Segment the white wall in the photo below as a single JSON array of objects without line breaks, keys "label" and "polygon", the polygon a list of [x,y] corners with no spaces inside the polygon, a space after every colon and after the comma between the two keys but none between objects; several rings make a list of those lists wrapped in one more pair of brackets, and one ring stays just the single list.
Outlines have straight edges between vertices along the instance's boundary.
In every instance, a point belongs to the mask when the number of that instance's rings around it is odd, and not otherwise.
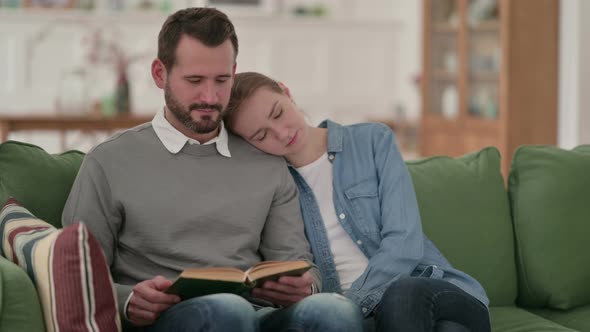
[{"label": "white wall", "polygon": [[[580,86],[579,89],[581,97],[578,110],[579,115],[578,132],[579,139],[578,144],[590,144],[590,62],[588,61],[590,58],[590,20],[587,19],[590,14],[590,1],[584,0],[576,0],[580,3],[579,13],[578,11],[580,26],[578,42],[580,49],[580,56],[579,54],[580,64],[579,72],[580,78],[579,82]],[[572,0],[563,0],[567,2]]]},{"label": "white wall", "polygon": [[559,112],[558,145],[568,149],[580,144],[590,144],[590,64],[588,60],[590,56],[590,22],[587,18],[590,13],[590,1],[584,0],[560,0],[560,54],[559,95]]},{"label": "white wall", "polygon": [[[590,28],[590,0],[560,0],[560,57],[558,146],[569,148],[584,143],[590,143],[590,78]],[[403,0],[324,0],[328,4],[338,4],[338,8],[332,14],[353,13],[359,19],[376,18],[397,22],[393,32],[397,37],[391,65],[395,68],[395,73],[390,78],[391,94],[382,105],[378,115],[390,116],[395,103],[403,104],[410,118],[417,119],[420,113],[419,92],[412,82],[412,78],[421,71],[421,47],[422,43],[421,24],[422,1]],[[55,60],[32,69],[37,71],[34,90],[26,94],[13,93],[15,88],[23,85],[26,79],[22,65],[24,40],[4,37],[30,32],[32,28],[28,22],[22,22],[7,28],[5,20],[0,20],[0,63],[2,71],[0,77],[0,113],[9,110],[23,111],[44,109],[53,106],[56,90],[55,80],[57,75]],[[154,87],[146,71],[146,63],[139,63],[133,67],[133,75],[139,78],[139,87],[134,87],[135,97],[145,104],[159,104],[162,98],[159,90]],[[56,150],[58,140],[55,135],[35,134],[15,134],[11,138],[29,141]],[[158,26],[154,23],[151,30],[141,30],[143,38],[131,40],[136,47],[152,47],[153,39],[151,35],[157,32]],[[71,62],[71,56],[80,52],[79,48],[67,48],[56,54],[59,61]],[[241,69],[265,69],[254,65],[254,61],[241,58]],[[42,43],[36,48],[44,57],[51,53],[51,46]],[[101,90],[108,89],[108,73],[102,72]],[[357,119],[349,114],[335,120],[350,121]],[[282,4],[303,3],[308,0],[284,0]],[[313,106],[315,100],[300,99],[300,103]],[[301,69],[295,61],[289,70],[296,72]],[[70,35],[70,38],[79,37],[79,33]],[[36,22],[37,26],[44,22]],[[17,52],[10,51],[17,48]],[[1,79],[8,77],[15,79]],[[313,119],[320,118],[321,114]]]},{"label": "white wall", "polygon": [[[421,1],[391,0],[324,0],[326,4],[335,6],[326,18],[318,19],[301,19],[285,16],[256,18],[248,17],[231,17],[239,33],[241,49],[238,61],[238,71],[253,70],[261,71],[287,83],[301,106],[314,124],[327,117],[345,123],[365,121],[369,118],[392,118],[395,105],[403,105],[409,118],[417,119],[419,115],[419,93],[412,78],[420,72],[421,18]],[[114,34],[130,54],[149,54],[130,66],[132,103],[139,113],[153,113],[163,105],[162,92],[153,85],[148,67],[155,54],[155,39],[165,16],[160,14],[89,15],[82,13],[31,14],[23,11],[13,14],[5,10],[0,13],[0,113],[12,112],[27,113],[53,113],[61,75],[77,65],[89,67],[87,94],[91,100],[112,92],[115,79],[113,70],[107,64],[88,66],[84,61],[85,48],[84,39],[88,37],[89,26],[107,26],[106,32]],[[11,134],[10,139],[22,140],[37,144],[52,152],[59,150],[59,139],[57,135],[44,133]],[[97,140],[91,138],[71,147],[86,150]],[[296,0],[284,0],[283,5],[296,2]],[[74,87],[75,93],[85,90]]]}]

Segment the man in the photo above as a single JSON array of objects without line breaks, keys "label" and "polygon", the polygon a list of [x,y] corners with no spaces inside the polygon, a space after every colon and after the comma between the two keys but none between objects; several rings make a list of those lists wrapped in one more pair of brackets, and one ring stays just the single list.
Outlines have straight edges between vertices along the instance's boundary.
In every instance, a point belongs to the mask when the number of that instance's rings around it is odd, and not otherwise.
[{"label": "man", "polygon": [[334,331],[359,329],[362,320],[358,309],[344,298],[325,294],[310,295],[321,288],[319,273],[315,267],[300,277],[283,277],[276,282],[268,282],[252,294],[262,300],[287,308],[254,310],[253,305],[242,298],[232,294],[216,294],[180,302],[178,297],[164,292],[183,269],[190,267],[223,266],[245,269],[262,260],[312,260],[303,231],[296,188],[283,160],[263,154],[242,140],[226,132],[222,120],[229,98],[235,72],[238,42],[233,26],[225,14],[210,8],[189,8],[171,15],[164,24],[158,38],[158,58],[153,61],[151,71],[156,85],[164,90],[166,106],[151,122],[117,134],[88,153],[79,172],[63,212],[63,225],[83,220],[102,245],[116,285],[119,307],[126,323],[146,331],[253,331],[258,329],[276,331],[291,329],[309,331]]}]

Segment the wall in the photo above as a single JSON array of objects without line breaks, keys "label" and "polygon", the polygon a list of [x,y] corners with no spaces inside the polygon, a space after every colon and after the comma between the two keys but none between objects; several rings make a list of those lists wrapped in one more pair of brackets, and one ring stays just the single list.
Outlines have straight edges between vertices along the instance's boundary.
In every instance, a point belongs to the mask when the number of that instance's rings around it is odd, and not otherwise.
[{"label": "wall", "polygon": [[[582,143],[590,143],[590,93],[585,93],[590,85],[590,64],[582,59],[590,59],[590,21],[585,19],[590,15],[590,1],[578,0],[561,0],[560,17],[560,87],[558,145],[567,149]],[[53,107],[57,87],[55,81],[59,74],[55,66],[60,63],[72,63],[70,55],[82,53],[81,47],[70,47],[64,50],[61,45],[79,34],[67,34],[68,38],[57,42],[57,48],[46,43],[36,46],[36,53],[45,58],[53,56],[53,60],[43,62],[31,69],[37,73],[33,87],[23,93],[15,93],[14,89],[25,84],[27,70],[21,65],[26,57],[24,40],[18,38],[24,34],[38,33],[32,29],[48,22],[38,18],[7,20],[6,14],[0,13],[0,86],[0,114],[10,111],[27,112]],[[388,20],[394,26],[392,34],[397,36],[393,52],[395,56],[389,60],[395,69],[389,84],[391,92],[379,113],[383,115],[392,114],[393,104],[399,103],[404,105],[410,118],[418,118],[420,110],[418,91],[412,82],[413,76],[420,72],[421,62],[421,1],[393,0],[327,0],[341,5],[335,12],[354,13],[359,19],[375,17]],[[140,81],[141,88],[134,87],[134,96],[144,103],[161,105],[161,91],[154,89],[145,64],[133,65],[134,76],[144,76]],[[153,47],[153,38],[163,17],[143,18],[143,23],[148,29],[140,28],[142,38],[134,39],[132,44],[144,47]],[[10,138],[31,141],[54,150],[58,147],[56,135],[37,133],[14,135]],[[298,91],[294,91],[300,103],[310,105],[308,112],[315,113],[314,122],[322,116],[321,105],[311,107],[317,99],[326,100],[321,97],[307,101]],[[98,79],[96,94],[111,88],[108,71],[103,70]],[[240,58],[240,69],[265,68],[247,64],[257,61]],[[335,120],[351,122],[356,117],[335,115]],[[296,62],[283,69],[298,72],[302,67]],[[283,0],[284,5],[304,3],[306,0]],[[372,111],[364,108],[359,111],[359,116]],[[93,142],[92,137],[90,142],[81,144],[83,149]],[[363,80],[362,76],[351,79]],[[139,24],[130,21],[131,26]],[[375,95],[374,99],[382,98]]]},{"label": "wall", "polygon": [[558,146],[568,149],[580,144],[590,144],[590,92],[590,63],[586,60],[590,58],[590,21],[586,19],[590,13],[590,1],[582,0],[561,0],[560,7],[560,73]]},{"label": "wall", "polygon": [[[578,41],[580,49],[579,60],[581,58],[579,72],[580,77],[579,84],[579,89],[581,97],[578,110],[579,115],[578,132],[579,139],[578,144],[590,144],[590,62],[588,61],[590,58],[590,21],[587,19],[590,14],[590,2],[578,0],[580,7],[578,13],[579,17],[580,29]],[[564,0],[568,2],[572,0]]]},{"label": "wall", "polygon": [[[232,17],[240,37],[241,49],[238,61],[238,71],[257,70],[270,75],[288,84],[299,105],[306,111],[313,124],[327,117],[346,123],[365,121],[370,118],[391,118],[396,105],[403,105],[408,117],[416,119],[419,115],[418,92],[412,81],[420,69],[420,2],[399,0],[347,0],[342,2],[333,0],[334,10],[321,19],[291,17],[286,15],[254,17]],[[48,13],[2,10],[0,14],[0,94],[0,113],[55,113],[58,96],[66,96],[65,105],[77,105],[86,101],[100,100],[112,93],[115,75],[111,65],[105,63],[89,64],[87,57],[90,39],[95,31],[102,30],[106,39],[115,40],[122,45],[127,53],[140,56],[129,68],[132,85],[132,103],[136,112],[152,114],[163,105],[162,92],[153,85],[148,66],[155,55],[156,37],[165,16],[160,14],[92,14],[76,12],[54,12]],[[8,138],[32,142],[54,152],[58,151],[59,139],[54,133],[14,133]],[[67,136],[73,148],[86,150],[105,136],[87,137],[74,133]],[[74,68],[82,69],[84,75],[78,76],[71,74]],[[284,0],[283,6],[293,4],[296,0]]]}]

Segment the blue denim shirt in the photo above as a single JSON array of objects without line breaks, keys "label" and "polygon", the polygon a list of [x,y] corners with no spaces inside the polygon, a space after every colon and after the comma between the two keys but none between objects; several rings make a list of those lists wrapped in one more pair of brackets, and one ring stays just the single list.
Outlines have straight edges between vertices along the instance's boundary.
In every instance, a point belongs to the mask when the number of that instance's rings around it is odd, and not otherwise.
[{"label": "blue denim shirt", "polygon": [[390,284],[403,276],[419,276],[442,279],[454,284],[476,298],[487,306],[489,301],[482,286],[473,278],[461,271],[454,269],[430,240],[423,233],[415,192],[409,172],[397,147],[394,135],[390,128],[382,124],[370,123],[343,126],[328,120],[319,125],[328,129],[328,155],[333,167],[333,200],[338,219],[351,238],[369,259],[367,268],[348,290],[342,292],[323,221],[313,192],[296,169],[289,167],[300,192],[300,203],[305,225],[305,231],[311,246],[315,262],[321,271],[323,280],[323,291],[342,293],[359,305],[365,317],[370,315],[381,300],[383,294]]}]

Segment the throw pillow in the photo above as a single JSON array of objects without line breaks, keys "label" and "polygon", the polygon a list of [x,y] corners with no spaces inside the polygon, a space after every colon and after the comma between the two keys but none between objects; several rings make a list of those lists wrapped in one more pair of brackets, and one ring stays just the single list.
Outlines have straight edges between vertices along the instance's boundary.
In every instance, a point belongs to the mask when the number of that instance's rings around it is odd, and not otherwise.
[{"label": "throw pillow", "polygon": [[99,243],[83,224],[74,224],[63,229],[57,229],[51,225],[37,218],[11,197],[4,205],[0,211],[1,254],[25,270],[35,285],[41,302],[47,332],[58,331],[62,332],[75,331],[121,331],[114,287],[105,258]]}]

